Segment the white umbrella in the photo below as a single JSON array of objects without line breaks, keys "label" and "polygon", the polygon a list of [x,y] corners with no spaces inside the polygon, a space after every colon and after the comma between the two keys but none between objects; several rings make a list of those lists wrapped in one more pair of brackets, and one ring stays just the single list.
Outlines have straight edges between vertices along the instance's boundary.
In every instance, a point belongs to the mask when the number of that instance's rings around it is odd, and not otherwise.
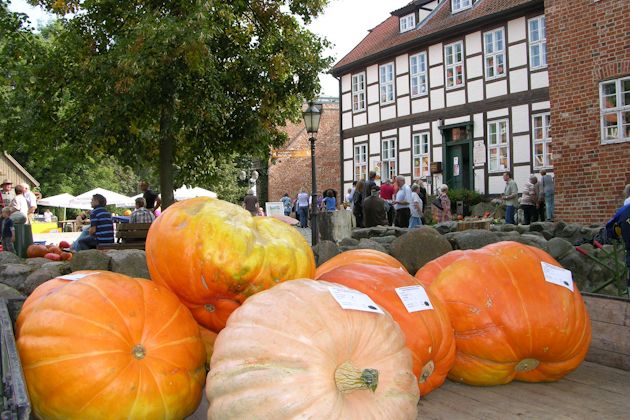
[{"label": "white umbrella", "polygon": [[217,198],[217,194],[211,191],[198,187],[190,188],[185,185],[180,188],[174,191],[174,198],[179,201],[197,197],[204,197]]},{"label": "white umbrella", "polygon": [[56,207],[68,207],[70,201],[75,198],[72,194],[64,193],[62,194],[56,195],[44,198],[38,201],[37,203],[39,206]]},{"label": "white umbrella", "polygon": [[102,188],[98,188],[91,190],[77,196],[69,202],[69,208],[91,209],[91,204],[92,196],[96,194],[100,194],[104,196],[107,201],[107,205],[123,205],[130,202],[131,198],[127,196],[111,191]]}]

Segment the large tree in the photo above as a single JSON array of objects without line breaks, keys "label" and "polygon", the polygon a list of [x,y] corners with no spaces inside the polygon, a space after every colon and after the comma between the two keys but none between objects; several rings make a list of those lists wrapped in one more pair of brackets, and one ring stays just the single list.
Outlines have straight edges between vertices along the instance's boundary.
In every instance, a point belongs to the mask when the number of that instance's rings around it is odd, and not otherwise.
[{"label": "large tree", "polygon": [[328,0],[177,0],[173,1],[33,0],[60,17],[58,23],[43,33],[35,55],[22,74],[14,78],[12,89],[14,112],[12,124],[0,124],[0,138],[25,152],[52,151],[65,146],[77,151],[76,155],[107,153],[134,167],[145,164],[158,166],[163,202],[172,203],[173,167],[179,167],[179,180],[194,179],[208,172],[207,165],[223,161],[234,152],[266,156],[270,146],[279,146],[286,140],[278,128],[288,119],[297,119],[302,101],[314,96],[319,88],[317,75],[331,63],[321,55],[327,43],[301,26],[321,12]]}]

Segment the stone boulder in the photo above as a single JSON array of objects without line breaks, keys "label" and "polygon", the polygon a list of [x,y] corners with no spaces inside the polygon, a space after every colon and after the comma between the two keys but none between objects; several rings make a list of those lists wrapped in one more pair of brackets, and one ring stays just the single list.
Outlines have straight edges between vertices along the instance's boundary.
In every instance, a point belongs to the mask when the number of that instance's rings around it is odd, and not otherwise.
[{"label": "stone boulder", "polygon": [[18,299],[26,297],[16,289],[11,287],[4,284],[0,284],[0,298],[7,299]]},{"label": "stone boulder", "polygon": [[555,259],[559,260],[569,253],[574,250],[574,246],[570,242],[565,239],[559,238],[553,238],[548,241],[549,254]]},{"label": "stone boulder", "polygon": [[354,247],[358,245],[359,244],[359,240],[352,238],[344,238],[339,242],[339,246],[350,247]]},{"label": "stone boulder", "polygon": [[129,249],[125,250],[113,250],[106,252],[111,258],[111,271],[129,276],[149,279],[151,278],[148,270],[145,251],[136,249]]},{"label": "stone boulder", "polygon": [[447,221],[449,222],[445,222],[439,223],[433,226],[440,234],[444,235],[448,233],[457,231],[457,222],[453,221]]},{"label": "stone boulder", "polygon": [[398,237],[403,235],[407,233],[408,229],[404,228],[400,228],[392,226],[377,226],[375,227],[354,229],[352,233],[352,238],[359,240],[365,238],[379,237],[390,236],[394,236]]},{"label": "stone boulder", "polygon": [[492,243],[500,242],[501,240],[497,233],[486,230],[478,229],[480,230],[469,230],[447,234],[446,237],[450,242],[454,250],[455,249],[467,250],[470,249],[478,249],[483,247]]},{"label": "stone boulder", "polygon": [[322,264],[341,252],[335,243],[331,241],[322,241],[317,243],[318,244],[313,247],[313,251],[315,256],[316,267]]},{"label": "stone boulder", "polygon": [[558,262],[565,268],[571,271],[574,280],[577,284],[580,290],[588,290],[591,286],[591,282],[589,279],[589,275],[591,268],[591,264],[588,257],[584,256],[574,249],[571,250],[562,257],[558,259]]},{"label": "stone boulder", "polygon": [[406,234],[399,237],[392,242],[390,254],[401,262],[412,275],[428,262],[443,255],[452,250],[452,247],[447,239],[431,227],[425,226],[415,229],[413,229]]},{"label": "stone boulder", "polygon": [[0,265],[9,264],[19,264],[23,261],[22,260],[19,256],[13,253],[5,251],[1,251],[3,252],[0,252]]},{"label": "stone boulder", "polygon": [[27,278],[33,270],[33,267],[29,266],[25,264],[5,264],[4,266],[0,266],[0,283],[4,284],[13,288],[19,290],[25,282]]},{"label": "stone boulder", "polygon": [[65,262],[52,262],[48,264],[44,264],[41,268],[37,269],[30,274],[22,285],[18,289],[25,294],[29,295],[40,285],[51,279],[70,273],[70,265]]},{"label": "stone boulder", "polygon": [[509,241],[511,241],[518,242],[521,236],[518,232],[514,231],[510,231],[512,232],[497,232],[498,242]]},{"label": "stone boulder", "polygon": [[360,249],[370,249],[379,251],[388,254],[389,252],[387,248],[386,250],[386,247],[379,243],[371,239],[362,238],[359,242],[358,246],[355,248]]},{"label": "stone boulder", "polygon": [[72,271],[87,270],[110,270],[111,256],[104,252],[94,249],[92,250],[86,250],[75,253],[70,263]]},{"label": "stone boulder", "polygon": [[27,265],[34,267],[34,269],[39,268],[45,264],[52,262],[49,259],[41,257],[37,257],[35,258],[28,258],[24,260]]},{"label": "stone boulder", "polygon": [[520,238],[516,241],[523,244],[535,247],[540,249],[546,252],[549,252],[549,248],[548,241],[541,236],[527,233],[520,236]]},{"label": "stone boulder", "polygon": [[391,235],[390,236],[386,236],[380,237],[376,236],[369,239],[380,244],[390,244],[398,237]]}]

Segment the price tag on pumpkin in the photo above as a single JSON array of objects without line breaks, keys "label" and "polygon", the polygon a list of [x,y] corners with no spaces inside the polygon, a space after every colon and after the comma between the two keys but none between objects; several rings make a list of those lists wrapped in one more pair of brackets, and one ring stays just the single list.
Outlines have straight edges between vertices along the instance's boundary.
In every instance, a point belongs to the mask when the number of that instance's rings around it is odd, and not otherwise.
[{"label": "price tag on pumpkin", "polygon": [[427,310],[432,310],[434,309],[425,289],[419,285],[417,286],[409,286],[396,288],[395,290],[407,310],[410,313]]},{"label": "price tag on pumpkin", "polygon": [[330,293],[343,309],[350,310],[356,310],[382,314],[385,314],[369,296],[359,291],[331,286],[333,287],[329,287]]},{"label": "price tag on pumpkin", "polygon": [[79,280],[85,277],[95,274],[100,274],[97,272],[93,272],[89,273],[84,273],[70,274],[58,277],[60,279],[68,280],[73,281]]},{"label": "price tag on pumpkin", "polygon": [[572,275],[571,271],[542,261],[541,264],[543,273],[546,281],[566,288],[573,292],[574,290],[573,284]]}]

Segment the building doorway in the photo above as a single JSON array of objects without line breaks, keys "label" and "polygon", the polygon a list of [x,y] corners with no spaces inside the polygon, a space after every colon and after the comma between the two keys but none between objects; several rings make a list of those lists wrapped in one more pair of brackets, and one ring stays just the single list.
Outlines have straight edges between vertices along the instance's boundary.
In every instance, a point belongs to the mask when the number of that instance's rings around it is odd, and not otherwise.
[{"label": "building doorway", "polygon": [[441,128],[445,146],[444,151],[444,168],[443,179],[445,184],[451,189],[474,189],[473,163],[472,146],[472,123],[465,123],[439,127]]}]

